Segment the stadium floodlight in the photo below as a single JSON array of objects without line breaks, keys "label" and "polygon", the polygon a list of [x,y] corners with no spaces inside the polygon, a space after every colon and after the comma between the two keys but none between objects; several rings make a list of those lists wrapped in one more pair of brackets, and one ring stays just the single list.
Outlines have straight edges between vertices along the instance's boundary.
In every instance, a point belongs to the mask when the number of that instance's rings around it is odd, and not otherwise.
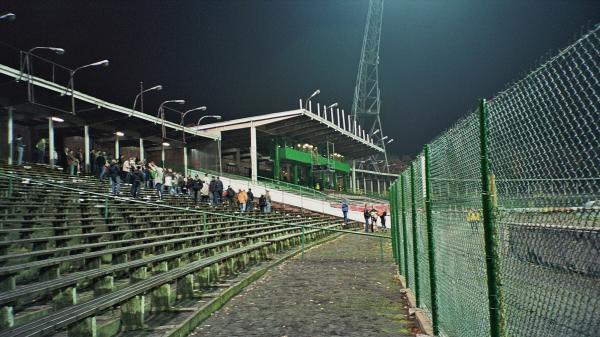
[{"label": "stadium floodlight", "polygon": [[380,129],[378,129],[374,131],[371,136],[375,136],[376,134],[380,132]]},{"label": "stadium floodlight", "polygon": [[385,137],[381,138],[382,141],[386,140],[388,137],[389,136],[383,136]]},{"label": "stadium floodlight", "polygon": [[55,122],[61,123],[64,122],[64,118],[63,120],[62,118],[53,116],[52,118],[51,116],[51,120]]},{"label": "stadium floodlight", "polygon": [[121,137],[122,137],[126,134],[122,133],[124,132],[119,131],[115,132],[115,135]]},{"label": "stadium floodlight", "polygon": [[[135,110],[138,98],[140,98],[143,94],[144,93],[150,91],[159,91],[163,89],[162,85],[156,85],[156,86],[140,91],[141,92],[137,94],[134,100],[132,111],[129,115],[130,116],[132,116]],[[143,102],[142,104],[142,109],[143,107]]]},{"label": "stadium floodlight", "polygon": [[392,143],[394,140],[395,139],[391,139],[386,143],[388,144]]},{"label": "stadium floodlight", "polygon": [[218,120],[221,120],[222,118],[222,116],[218,115],[206,115],[208,116],[204,116],[200,117],[197,123],[197,126],[199,126],[201,122],[204,118],[214,118]]},{"label": "stadium floodlight", "polygon": [[7,13],[0,16],[0,21],[9,21],[7,22],[14,21],[16,19],[16,15],[13,13]]},{"label": "stadium floodlight", "polygon": [[338,105],[337,101],[336,103],[334,103],[327,107],[327,109],[331,109],[337,107]]},{"label": "stadium floodlight", "polygon": [[309,108],[308,107],[309,101],[313,98],[319,94],[320,94],[320,89],[315,90],[306,100],[305,103],[305,109]]}]

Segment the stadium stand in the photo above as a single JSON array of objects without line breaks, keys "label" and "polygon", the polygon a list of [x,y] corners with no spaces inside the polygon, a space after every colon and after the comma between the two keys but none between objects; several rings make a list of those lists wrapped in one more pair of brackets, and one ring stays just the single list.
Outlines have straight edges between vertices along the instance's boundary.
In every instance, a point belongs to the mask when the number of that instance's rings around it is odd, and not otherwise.
[{"label": "stadium stand", "polygon": [[[165,195],[163,204],[153,203],[155,190],[142,188],[141,200],[110,196],[108,183],[91,176],[70,176],[42,165],[18,167],[1,164],[0,169],[0,266],[0,336],[46,336],[67,331],[68,336],[97,336],[100,322],[117,322],[118,331],[144,329],[149,314],[169,311],[180,301],[196,297],[223,281],[267,261],[275,254],[333,234],[323,229],[341,229],[344,222],[339,218],[316,213],[278,208],[267,214],[254,211],[242,213],[224,205],[212,207],[205,203],[195,208],[190,197]],[[350,227],[360,227],[359,223],[351,223]]]}]

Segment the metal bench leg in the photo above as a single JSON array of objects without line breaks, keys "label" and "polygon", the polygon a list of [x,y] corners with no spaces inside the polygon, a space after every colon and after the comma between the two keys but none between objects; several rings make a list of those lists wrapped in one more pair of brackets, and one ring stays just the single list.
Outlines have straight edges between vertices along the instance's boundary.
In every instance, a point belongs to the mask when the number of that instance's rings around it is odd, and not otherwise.
[{"label": "metal bench leg", "polygon": [[94,287],[94,296],[99,296],[112,292],[114,288],[114,280],[113,276],[107,276],[100,278],[95,282]]},{"label": "metal bench leg", "polygon": [[121,331],[127,331],[136,330],[144,328],[145,304],[145,296],[136,296],[121,305]]},{"label": "metal bench leg", "polygon": [[194,297],[194,276],[193,274],[189,274],[184,277],[177,280],[177,292],[180,298],[185,299],[189,299]]},{"label": "metal bench leg", "polygon": [[14,320],[13,307],[11,306],[2,306],[0,309],[0,330],[2,330],[10,328],[14,326]]},{"label": "metal bench leg", "polygon": [[96,318],[94,315],[93,317],[89,317],[79,321],[69,326],[68,331],[68,337],[97,337],[97,331]]},{"label": "metal bench leg", "polygon": [[170,309],[171,299],[171,285],[167,283],[160,286],[152,291],[152,312],[168,311]]},{"label": "metal bench leg", "polygon": [[77,304],[77,292],[75,287],[70,287],[59,291],[59,293],[53,297],[53,306],[55,310],[57,310]]}]

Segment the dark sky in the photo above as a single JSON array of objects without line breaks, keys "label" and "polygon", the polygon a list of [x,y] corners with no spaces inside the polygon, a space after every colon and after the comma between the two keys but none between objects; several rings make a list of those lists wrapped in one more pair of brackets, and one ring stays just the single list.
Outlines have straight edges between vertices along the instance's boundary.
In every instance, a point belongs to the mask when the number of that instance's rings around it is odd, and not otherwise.
[{"label": "dark sky", "polygon": [[[84,0],[2,0],[0,11],[17,13],[17,21],[0,26],[0,41],[25,49],[39,45],[53,45],[68,50],[64,56],[45,55],[71,68],[106,58],[111,60],[110,67],[78,73],[77,88],[98,97],[130,107],[141,79],[148,86],[162,83],[164,91],[147,96],[146,112],[154,112],[161,100],[179,98],[188,99],[186,109],[207,104],[210,113],[222,114],[226,119],[295,109],[299,98],[307,96],[316,88],[321,89],[320,102],[337,102],[348,112],[351,106],[368,4],[367,0],[228,1]],[[429,141],[472,108],[480,97],[489,98],[535,66],[540,57],[567,45],[587,27],[600,22],[600,0],[385,0],[380,57],[383,129],[395,142],[391,144],[390,153],[415,155]]]}]

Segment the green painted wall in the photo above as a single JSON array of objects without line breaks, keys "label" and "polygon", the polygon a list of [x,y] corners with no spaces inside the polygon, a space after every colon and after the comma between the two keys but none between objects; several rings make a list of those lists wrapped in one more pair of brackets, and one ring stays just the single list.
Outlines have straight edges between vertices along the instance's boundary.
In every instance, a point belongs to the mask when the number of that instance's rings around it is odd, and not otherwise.
[{"label": "green painted wall", "polygon": [[[301,151],[288,147],[278,147],[279,153],[279,159],[298,162],[310,165],[312,161],[310,152]],[[338,171],[347,173],[350,172],[350,164],[334,160],[335,168]],[[328,163],[326,157],[320,155],[316,157],[318,162],[314,164],[325,165]]]}]

